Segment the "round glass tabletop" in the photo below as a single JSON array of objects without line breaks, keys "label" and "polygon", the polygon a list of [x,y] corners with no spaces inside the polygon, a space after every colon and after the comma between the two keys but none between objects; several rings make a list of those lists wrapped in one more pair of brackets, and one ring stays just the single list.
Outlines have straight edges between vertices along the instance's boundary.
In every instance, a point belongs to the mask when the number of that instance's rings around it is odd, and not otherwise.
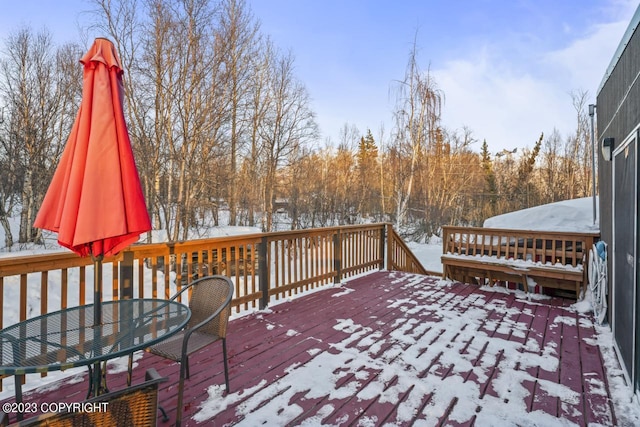
[{"label": "round glass tabletop", "polygon": [[129,299],[101,303],[102,321],[101,325],[94,325],[94,304],[69,308],[32,318],[0,330],[0,374],[15,375],[66,369],[73,367],[87,365],[129,354],[152,345],[184,328],[190,318],[191,312],[187,306],[179,302],[159,299]]}]

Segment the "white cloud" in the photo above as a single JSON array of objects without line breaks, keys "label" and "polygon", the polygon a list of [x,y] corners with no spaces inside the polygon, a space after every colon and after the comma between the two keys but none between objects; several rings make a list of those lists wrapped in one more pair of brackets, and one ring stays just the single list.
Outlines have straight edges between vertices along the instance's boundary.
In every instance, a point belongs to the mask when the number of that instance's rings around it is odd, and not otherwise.
[{"label": "white cloud", "polygon": [[479,143],[485,138],[491,151],[499,151],[504,148],[527,147],[531,148],[542,131],[547,136],[556,128],[564,138],[568,136],[576,127],[576,113],[570,93],[587,91],[589,103],[595,102],[597,90],[608,66],[637,6],[636,2],[624,1],[611,4],[610,16],[616,16],[613,22],[595,24],[567,42],[566,46],[554,51],[535,51],[533,47],[521,44],[514,49],[515,40],[501,40],[476,51],[465,57],[448,61],[443,66],[432,71],[446,98],[443,119],[444,125],[453,130],[468,126]]},{"label": "white cloud", "polygon": [[443,116],[445,126],[456,129],[466,126],[472,130],[475,138],[480,142],[486,139],[491,151],[499,151],[504,148],[511,149],[518,147],[532,147],[542,131],[550,133],[562,112],[558,98],[567,98],[564,102],[570,104],[570,99],[566,93],[557,93],[549,82],[529,74],[515,71],[509,63],[493,56],[484,51],[471,59],[453,61],[446,64],[444,68],[433,71],[437,82],[445,93],[446,101]]},{"label": "white cloud", "polygon": [[548,53],[543,60],[543,64],[547,65],[553,70],[557,70],[567,75],[568,81],[579,87],[588,88],[589,92],[595,97],[598,87],[628,25],[628,20],[596,25],[587,37],[573,41],[570,45],[563,49]]}]

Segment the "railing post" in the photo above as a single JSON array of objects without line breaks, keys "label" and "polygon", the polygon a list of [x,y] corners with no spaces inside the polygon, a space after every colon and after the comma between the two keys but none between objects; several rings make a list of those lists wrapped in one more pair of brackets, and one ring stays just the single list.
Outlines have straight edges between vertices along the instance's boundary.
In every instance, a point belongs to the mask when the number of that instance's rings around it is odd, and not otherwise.
[{"label": "railing post", "polygon": [[134,253],[131,251],[123,251],[123,258],[119,265],[120,271],[119,286],[120,295],[120,299],[133,299],[133,271]]},{"label": "railing post", "polygon": [[341,247],[342,249],[341,238],[341,232],[339,227],[333,237],[334,251],[334,272],[335,270],[334,283],[336,284],[340,283],[342,279],[342,275],[341,271],[342,265],[342,252]]},{"label": "railing post", "polygon": [[[447,226],[443,226],[442,229],[442,247],[443,249],[442,254],[446,254],[447,252],[447,248],[448,242],[449,236],[448,238],[449,229]],[[483,235],[483,244],[484,246],[485,239]]]},{"label": "railing post", "polygon": [[268,277],[269,277],[267,257],[268,247],[268,241],[266,236],[261,238],[261,242],[258,246],[258,274],[259,284],[262,295],[259,304],[259,309],[262,310],[268,307],[269,301],[269,282]]},{"label": "railing post", "polygon": [[386,225],[387,229],[386,243],[387,249],[386,247],[387,257],[387,270],[392,272],[393,261],[392,263],[393,253],[394,248],[392,240],[394,236],[393,237],[394,232],[391,224],[387,223]]},{"label": "railing post", "polygon": [[381,223],[379,244],[380,246],[379,251],[380,249],[380,255],[379,270],[384,270],[385,266],[385,251],[386,243],[385,239],[386,239],[387,226],[388,225],[383,223],[382,225]]}]

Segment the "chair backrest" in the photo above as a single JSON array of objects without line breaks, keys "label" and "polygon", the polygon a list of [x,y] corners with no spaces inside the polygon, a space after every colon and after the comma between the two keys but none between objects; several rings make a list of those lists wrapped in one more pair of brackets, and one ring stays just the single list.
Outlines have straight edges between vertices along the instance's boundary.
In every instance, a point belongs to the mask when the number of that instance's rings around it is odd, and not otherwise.
[{"label": "chair backrest", "polygon": [[231,310],[231,301],[234,289],[231,279],[225,276],[219,275],[202,277],[191,283],[192,291],[189,301],[189,306],[191,310],[191,317],[187,328],[191,328],[207,320],[211,315],[220,309],[220,313],[198,330],[201,333],[208,333],[222,338],[226,337],[227,325]]},{"label": "chair backrest", "polygon": [[52,426],[67,427],[86,426],[107,427],[116,426],[120,427],[155,426],[157,422],[158,404],[158,389],[159,383],[168,380],[162,377],[153,368],[146,371],[146,382],[117,391],[108,393],[79,403],[69,411],[42,414],[10,425],[23,427],[28,426]]}]

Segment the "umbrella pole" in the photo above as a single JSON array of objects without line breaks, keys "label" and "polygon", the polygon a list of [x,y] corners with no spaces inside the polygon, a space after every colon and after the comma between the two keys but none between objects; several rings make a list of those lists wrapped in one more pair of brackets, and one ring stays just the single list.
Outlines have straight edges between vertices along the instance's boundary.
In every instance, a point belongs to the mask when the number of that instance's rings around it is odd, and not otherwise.
[{"label": "umbrella pole", "polygon": [[[102,299],[102,268],[103,254],[95,256],[92,255],[92,259],[94,263],[94,299],[93,303],[94,309],[94,336],[94,347],[95,351],[102,351],[98,346],[100,340],[102,319],[101,301]],[[103,381],[103,373],[99,362],[94,364],[93,371],[93,394],[95,398],[101,394]]]},{"label": "umbrella pole", "polygon": [[102,325],[102,312],[101,308],[102,292],[102,265],[103,255],[97,255],[99,256],[93,257],[94,265],[94,326]]}]

